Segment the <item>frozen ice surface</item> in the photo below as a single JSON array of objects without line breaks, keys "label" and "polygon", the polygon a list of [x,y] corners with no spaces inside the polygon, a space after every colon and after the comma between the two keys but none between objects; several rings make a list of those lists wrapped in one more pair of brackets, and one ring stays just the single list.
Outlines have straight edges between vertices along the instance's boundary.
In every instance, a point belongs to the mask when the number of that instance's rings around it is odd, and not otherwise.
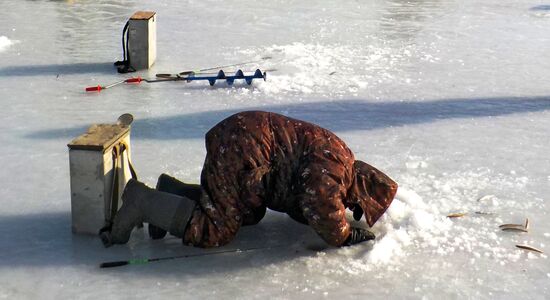
[{"label": "frozen ice surface", "polygon": [[[537,299],[550,298],[550,282],[548,200],[550,193],[550,86],[547,82],[550,68],[549,2],[520,0],[314,1],[169,1],[121,0],[23,1],[4,1],[0,17],[0,137],[1,147],[0,224],[0,299],[157,298],[220,299],[414,298]],[[342,249],[327,247],[309,228],[271,211],[259,225],[241,229],[235,241],[221,250],[272,247],[264,250],[190,258],[101,271],[97,265],[103,261],[200,253],[206,250],[185,247],[175,238],[151,242],[143,231],[136,231],[128,245],[104,249],[96,237],[73,236],[70,231],[70,203],[67,143],[93,123],[114,121],[121,113],[130,112],[136,117],[132,133],[133,159],[141,179],[153,186],[159,173],[166,172],[187,181],[198,181],[204,156],[203,135],[214,123],[235,112],[248,109],[268,110],[315,122],[338,133],[360,158],[380,168],[400,183],[400,190],[392,207],[372,229],[377,235],[377,241]],[[266,82],[228,87],[222,82],[213,87],[200,83],[170,83],[125,85],[97,93],[84,93],[85,86],[111,83],[127,77],[116,73],[111,63],[121,58],[120,34],[126,19],[136,10],[156,10],[158,58],[152,69],[134,74],[146,77],[162,72],[174,72],[272,57],[244,70],[269,69]],[[526,217],[531,221],[530,233],[500,232],[499,223],[523,223]],[[528,244],[546,251],[542,255],[515,248],[515,244]],[[449,213],[467,213],[463,218],[447,219]]]}]

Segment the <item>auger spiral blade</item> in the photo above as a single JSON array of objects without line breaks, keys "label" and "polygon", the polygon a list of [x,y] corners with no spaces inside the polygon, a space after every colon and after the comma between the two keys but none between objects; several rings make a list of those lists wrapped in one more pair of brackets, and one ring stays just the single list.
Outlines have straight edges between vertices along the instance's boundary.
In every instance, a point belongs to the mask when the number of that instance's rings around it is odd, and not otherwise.
[{"label": "auger spiral blade", "polygon": [[242,70],[239,69],[235,74],[235,78],[237,79],[241,79],[244,78],[244,74]]}]

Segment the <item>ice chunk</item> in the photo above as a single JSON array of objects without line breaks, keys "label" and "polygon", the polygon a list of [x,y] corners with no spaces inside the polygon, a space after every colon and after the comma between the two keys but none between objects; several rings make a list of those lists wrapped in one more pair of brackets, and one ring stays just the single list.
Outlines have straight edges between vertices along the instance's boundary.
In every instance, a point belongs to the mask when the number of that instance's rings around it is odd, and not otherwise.
[{"label": "ice chunk", "polygon": [[1,52],[5,50],[9,47],[17,42],[18,41],[13,41],[8,38],[9,37],[4,36],[0,36],[0,52]]}]

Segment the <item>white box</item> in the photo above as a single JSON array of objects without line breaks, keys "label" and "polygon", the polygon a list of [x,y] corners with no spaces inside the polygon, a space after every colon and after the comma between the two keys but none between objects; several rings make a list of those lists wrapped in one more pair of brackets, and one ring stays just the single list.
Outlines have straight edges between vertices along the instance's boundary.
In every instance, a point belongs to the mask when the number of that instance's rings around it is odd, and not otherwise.
[{"label": "white box", "polygon": [[129,26],[128,49],[130,57],[130,65],[136,70],[149,68],[154,64],[156,57],[156,13],[149,11],[138,11],[132,15],[129,21]]},{"label": "white box", "polygon": [[[130,164],[131,160],[130,141],[130,129],[129,125],[107,124],[97,124],[90,127],[86,133],[76,138],[68,144],[69,150],[71,198],[72,233],[95,234],[111,220],[112,200],[112,190],[119,190],[115,196],[118,203],[116,209],[120,208],[122,192],[126,183],[132,176]],[[117,182],[113,182],[114,174],[117,174]]]}]

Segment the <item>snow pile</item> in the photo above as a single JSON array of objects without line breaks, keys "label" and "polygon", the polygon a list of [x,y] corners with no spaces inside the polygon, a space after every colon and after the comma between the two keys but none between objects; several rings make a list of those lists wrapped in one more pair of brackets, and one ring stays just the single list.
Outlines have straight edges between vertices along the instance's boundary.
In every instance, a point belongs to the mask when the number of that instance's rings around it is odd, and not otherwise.
[{"label": "snow pile", "polygon": [[[304,258],[303,262],[310,270],[323,269],[323,275],[336,274],[340,275],[344,274],[355,275],[367,273],[378,268],[397,268],[404,263],[406,257],[416,253],[421,249],[425,251],[432,249],[435,254],[443,243],[447,241],[447,232],[452,228],[452,222],[439,212],[436,206],[427,205],[417,193],[404,187],[399,187],[397,195],[386,212],[370,230],[374,232],[377,237],[374,242],[363,243],[350,247],[346,247],[317,252],[315,256]],[[363,225],[364,220],[360,220]]]},{"label": "snow pile", "polygon": [[445,239],[442,234],[449,229],[452,225],[450,221],[443,216],[435,206],[428,206],[416,192],[400,187],[396,196],[392,204],[384,215],[375,225],[372,230],[380,237],[375,243],[371,251],[366,254],[366,258],[369,263],[389,263],[396,260],[394,256],[403,256],[404,252],[403,248],[414,244],[421,247],[432,246],[436,246]]},{"label": "snow pile", "polygon": [[4,51],[10,46],[16,43],[16,41],[13,41],[8,38],[9,37],[4,36],[0,36],[0,52]]}]

